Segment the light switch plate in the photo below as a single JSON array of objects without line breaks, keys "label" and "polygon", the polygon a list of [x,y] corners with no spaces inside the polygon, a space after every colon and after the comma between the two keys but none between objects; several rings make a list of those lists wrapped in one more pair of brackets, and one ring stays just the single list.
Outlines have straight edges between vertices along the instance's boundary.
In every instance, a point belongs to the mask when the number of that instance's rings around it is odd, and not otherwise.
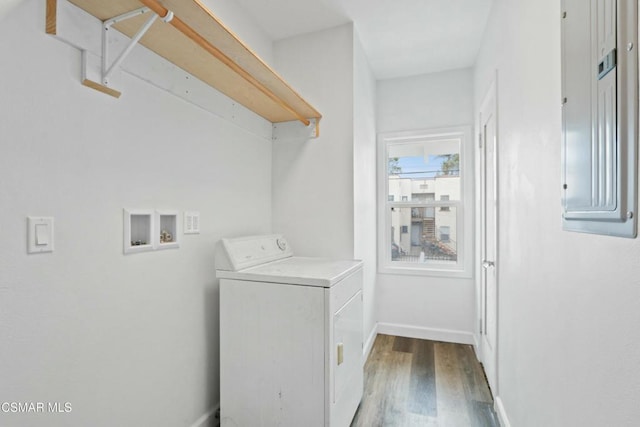
[{"label": "light switch plate", "polygon": [[28,227],[28,231],[27,235],[28,243],[28,253],[36,253],[53,252],[54,248],[54,217],[27,217]]},{"label": "light switch plate", "polygon": [[183,233],[186,234],[200,234],[200,212],[190,211],[192,212],[185,212],[183,218],[184,216],[184,220]]}]

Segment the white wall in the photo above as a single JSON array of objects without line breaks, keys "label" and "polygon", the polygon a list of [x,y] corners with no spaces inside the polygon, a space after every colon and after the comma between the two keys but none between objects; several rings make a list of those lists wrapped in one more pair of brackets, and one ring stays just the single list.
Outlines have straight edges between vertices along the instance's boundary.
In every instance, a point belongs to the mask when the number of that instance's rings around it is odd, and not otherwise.
[{"label": "white wall", "polygon": [[[459,279],[388,274],[378,274],[378,321],[383,332],[437,339],[446,339],[465,342],[471,342],[476,316],[474,283],[473,279]],[[378,133],[473,124],[473,73],[471,69],[462,69],[418,76],[378,81],[377,94]]]},{"label": "white wall", "polygon": [[567,232],[561,230],[560,140],[561,136],[560,35],[560,3],[554,0],[529,0],[517,1],[495,0],[475,74],[475,105],[479,106],[493,74],[498,69],[499,183],[499,256],[497,264],[499,275],[499,345],[498,396],[512,426],[635,426],[640,418],[640,342],[637,335],[640,322],[640,241]]},{"label": "white wall", "polygon": [[24,0],[4,0],[0,5],[0,19],[1,19],[7,14],[19,3],[23,1]]},{"label": "white wall", "polygon": [[397,131],[464,125],[469,125],[473,123],[473,81],[471,69],[461,69],[436,73],[403,78],[383,80],[378,81],[377,120],[378,133]]},{"label": "white wall", "polygon": [[[27,0],[11,11],[0,28],[0,207],[0,227],[3,242],[0,253],[0,402],[71,402],[71,414],[0,414],[0,425],[66,426],[190,426],[219,401],[218,378],[218,290],[214,269],[213,246],[220,237],[271,231],[271,141],[264,140],[131,76],[124,75],[124,96],[117,100],[82,86],[79,80],[79,52],[44,34],[44,2]],[[123,256],[123,207],[200,210],[202,234],[185,236],[179,249]],[[55,253],[26,255],[26,217],[30,215],[55,216]]]},{"label": "white wall", "polygon": [[[378,321],[383,332],[437,339],[446,339],[465,342],[471,342],[476,322],[475,289],[473,279],[455,279],[451,278],[378,274]],[[379,81],[377,87],[377,129],[379,133],[473,124],[473,73],[471,68],[424,75]]]},{"label": "white wall", "polygon": [[268,35],[243,8],[236,0],[200,0],[215,16],[247,46],[264,61],[270,65],[273,63],[273,44],[271,39]]},{"label": "white wall", "polygon": [[364,339],[368,340],[377,322],[376,303],[376,193],[376,81],[371,69],[356,31],[354,31],[354,137],[353,141],[354,159],[354,257],[364,261],[364,287],[363,291],[364,301]]},{"label": "white wall", "polygon": [[343,258],[354,258],[354,95],[353,24],[348,24],[336,28],[281,40],[274,43],[274,64],[277,71],[323,115],[320,125],[320,137],[316,139],[279,141],[273,144],[273,231],[285,233],[294,251],[297,255]]}]

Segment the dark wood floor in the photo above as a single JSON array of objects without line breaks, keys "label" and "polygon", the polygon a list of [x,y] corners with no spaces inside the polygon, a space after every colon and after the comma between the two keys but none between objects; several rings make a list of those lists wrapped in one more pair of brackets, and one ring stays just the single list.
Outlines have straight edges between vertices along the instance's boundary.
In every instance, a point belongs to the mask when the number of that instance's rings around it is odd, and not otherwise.
[{"label": "dark wood floor", "polygon": [[471,346],[383,335],[378,335],[365,366],[365,382],[363,399],[350,427],[407,426],[444,427],[499,427],[497,417],[493,409],[493,399],[482,370]]}]

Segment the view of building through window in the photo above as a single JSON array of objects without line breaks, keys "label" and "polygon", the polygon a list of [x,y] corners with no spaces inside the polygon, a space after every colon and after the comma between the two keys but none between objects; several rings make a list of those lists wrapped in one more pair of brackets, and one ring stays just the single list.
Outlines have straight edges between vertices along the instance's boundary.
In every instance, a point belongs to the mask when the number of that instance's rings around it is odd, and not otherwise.
[{"label": "view of building through window", "polygon": [[390,146],[388,152],[388,205],[391,221],[391,261],[420,263],[430,261],[457,261],[457,205],[461,199],[460,164],[460,153],[459,140],[436,141],[395,144]]}]

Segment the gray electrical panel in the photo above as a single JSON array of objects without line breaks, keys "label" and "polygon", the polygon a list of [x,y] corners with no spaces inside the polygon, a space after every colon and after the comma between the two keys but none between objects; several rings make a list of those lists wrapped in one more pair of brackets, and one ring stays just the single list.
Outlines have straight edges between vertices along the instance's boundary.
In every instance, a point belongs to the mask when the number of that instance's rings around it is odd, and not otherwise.
[{"label": "gray electrical panel", "polygon": [[564,230],[629,237],[635,237],[637,233],[637,173],[638,103],[638,0],[562,0],[562,132],[562,184],[563,226]]}]

